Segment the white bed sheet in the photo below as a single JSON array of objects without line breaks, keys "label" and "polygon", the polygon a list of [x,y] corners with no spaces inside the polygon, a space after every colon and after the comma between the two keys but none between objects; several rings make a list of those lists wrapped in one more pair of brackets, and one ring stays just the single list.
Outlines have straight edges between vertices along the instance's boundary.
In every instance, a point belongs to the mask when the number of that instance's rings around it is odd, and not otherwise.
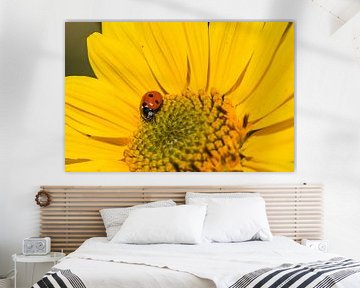
[{"label": "white bed sheet", "polygon": [[198,288],[216,288],[213,282],[209,280],[200,278],[185,272],[179,272],[168,269],[161,268],[144,265],[139,265],[123,263],[101,261],[97,261],[85,259],[69,258],[56,265],[56,268],[63,269],[69,269],[81,279],[87,288],[108,288],[112,287],[127,288],[187,288],[191,287]]},{"label": "white bed sheet", "polygon": [[[147,288],[180,287],[209,288],[216,287],[223,288],[231,286],[235,280],[247,273],[266,267],[275,267],[285,263],[304,263],[328,259],[338,256],[309,249],[285,237],[274,237],[273,241],[254,241],[239,243],[206,243],[198,245],[174,245],[170,244],[146,245],[112,244],[104,238],[92,238],[88,240],[80,247],[55,266],[60,269],[69,269],[83,280],[86,288],[99,287],[134,287]],[[360,272],[341,281],[336,287],[344,287],[355,288],[360,287]]]}]

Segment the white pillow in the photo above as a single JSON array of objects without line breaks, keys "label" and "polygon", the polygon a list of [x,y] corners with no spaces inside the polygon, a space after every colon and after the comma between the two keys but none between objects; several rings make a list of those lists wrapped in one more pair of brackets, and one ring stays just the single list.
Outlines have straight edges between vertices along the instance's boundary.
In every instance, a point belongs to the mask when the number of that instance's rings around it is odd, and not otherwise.
[{"label": "white pillow", "polygon": [[119,231],[110,242],[117,243],[142,244],[170,243],[189,244],[196,244],[201,242],[202,229],[206,213],[206,205],[179,205],[181,206],[133,210],[128,217]]},{"label": "white pillow", "polygon": [[254,239],[265,240],[271,240],[272,236],[269,226],[266,213],[265,202],[262,197],[246,197],[248,198],[226,199],[212,199],[208,201],[207,212],[204,224],[203,232],[203,236],[206,241],[217,242],[240,242]]},{"label": "white pillow", "polygon": [[171,200],[165,200],[163,201],[159,201],[142,204],[126,208],[116,208],[102,209],[99,211],[102,217],[104,225],[106,229],[107,237],[110,241],[119,230],[131,211],[137,209],[142,208],[165,207],[176,206],[175,202]]},{"label": "white pillow", "polygon": [[255,197],[259,197],[260,195],[259,193],[249,192],[242,192],[240,193],[236,192],[230,193],[232,192],[218,193],[205,193],[191,192],[187,192],[185,198],[185,203],[188,204],[206,204],[212,199],[224,198],[227,199],[238,198]]}]

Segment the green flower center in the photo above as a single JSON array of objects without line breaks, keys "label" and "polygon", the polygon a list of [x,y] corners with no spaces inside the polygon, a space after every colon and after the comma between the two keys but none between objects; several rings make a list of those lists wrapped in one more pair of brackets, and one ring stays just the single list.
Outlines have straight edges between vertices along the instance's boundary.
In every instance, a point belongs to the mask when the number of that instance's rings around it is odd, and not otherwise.
[{"label": "green flower center", "polygon": [[209,96],[203,92],[196,94],[187,91],[180,95],[165,95],[163,105],[157,113],[153,121],[142,121],[130,144],[124,154],[125,161],[129,166],[131,171],[185,171],[241,171],[241,160],[240,149],[243,142],[243,128],[236,119],[234,108],[225,97],[213,90]]}]

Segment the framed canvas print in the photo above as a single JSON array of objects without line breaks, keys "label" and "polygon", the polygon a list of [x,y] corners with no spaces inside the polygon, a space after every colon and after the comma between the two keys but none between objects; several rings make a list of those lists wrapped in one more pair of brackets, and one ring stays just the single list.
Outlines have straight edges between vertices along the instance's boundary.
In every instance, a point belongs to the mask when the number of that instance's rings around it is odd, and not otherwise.
[{"label": "framed canvas print", "polygon": [[240,22],[66,22],[65,30],[65,170],[70,172],[294,172],[294,24],[290,22]]}]

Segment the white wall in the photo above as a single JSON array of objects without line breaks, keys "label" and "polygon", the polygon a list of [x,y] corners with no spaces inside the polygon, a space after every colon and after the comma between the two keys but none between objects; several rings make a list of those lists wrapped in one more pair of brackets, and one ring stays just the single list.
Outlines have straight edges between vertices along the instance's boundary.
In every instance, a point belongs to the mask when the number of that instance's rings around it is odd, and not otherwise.
[{"label": "white wall", "polygon": [[[11,268],[10,254],[20,251],[22,238],[38,234],[39,209],[34,202],[34,196],[41,184],[122,185],[213,185],[230,185],[260,183],[323,183],[325,187],[325,236],[329,241],[331,251],[360,259],[360,179],[359,175],[360,151],[360,66],[351,49],[351,41],[341,41],[336,37],[329,34],[333,32],[334,17],[311,1],[266,0],[200,1],[193,2],[156,0],[152,1],[138,0],[127,1],[111,0],[74,1],[26,0],[1,0],[0,5],[0,110],[1,143],[0,224],[0,274]],[[63,165],[64,157],[63,149],[64,103],[63,91],[64,61],[64,21],[73,19],[111,19],[115,20],[128,19],[292,19],[296,20],[297,38],[296,132],[296,173],[215,173],[132,174],[122,173],[65,173]]]}]

